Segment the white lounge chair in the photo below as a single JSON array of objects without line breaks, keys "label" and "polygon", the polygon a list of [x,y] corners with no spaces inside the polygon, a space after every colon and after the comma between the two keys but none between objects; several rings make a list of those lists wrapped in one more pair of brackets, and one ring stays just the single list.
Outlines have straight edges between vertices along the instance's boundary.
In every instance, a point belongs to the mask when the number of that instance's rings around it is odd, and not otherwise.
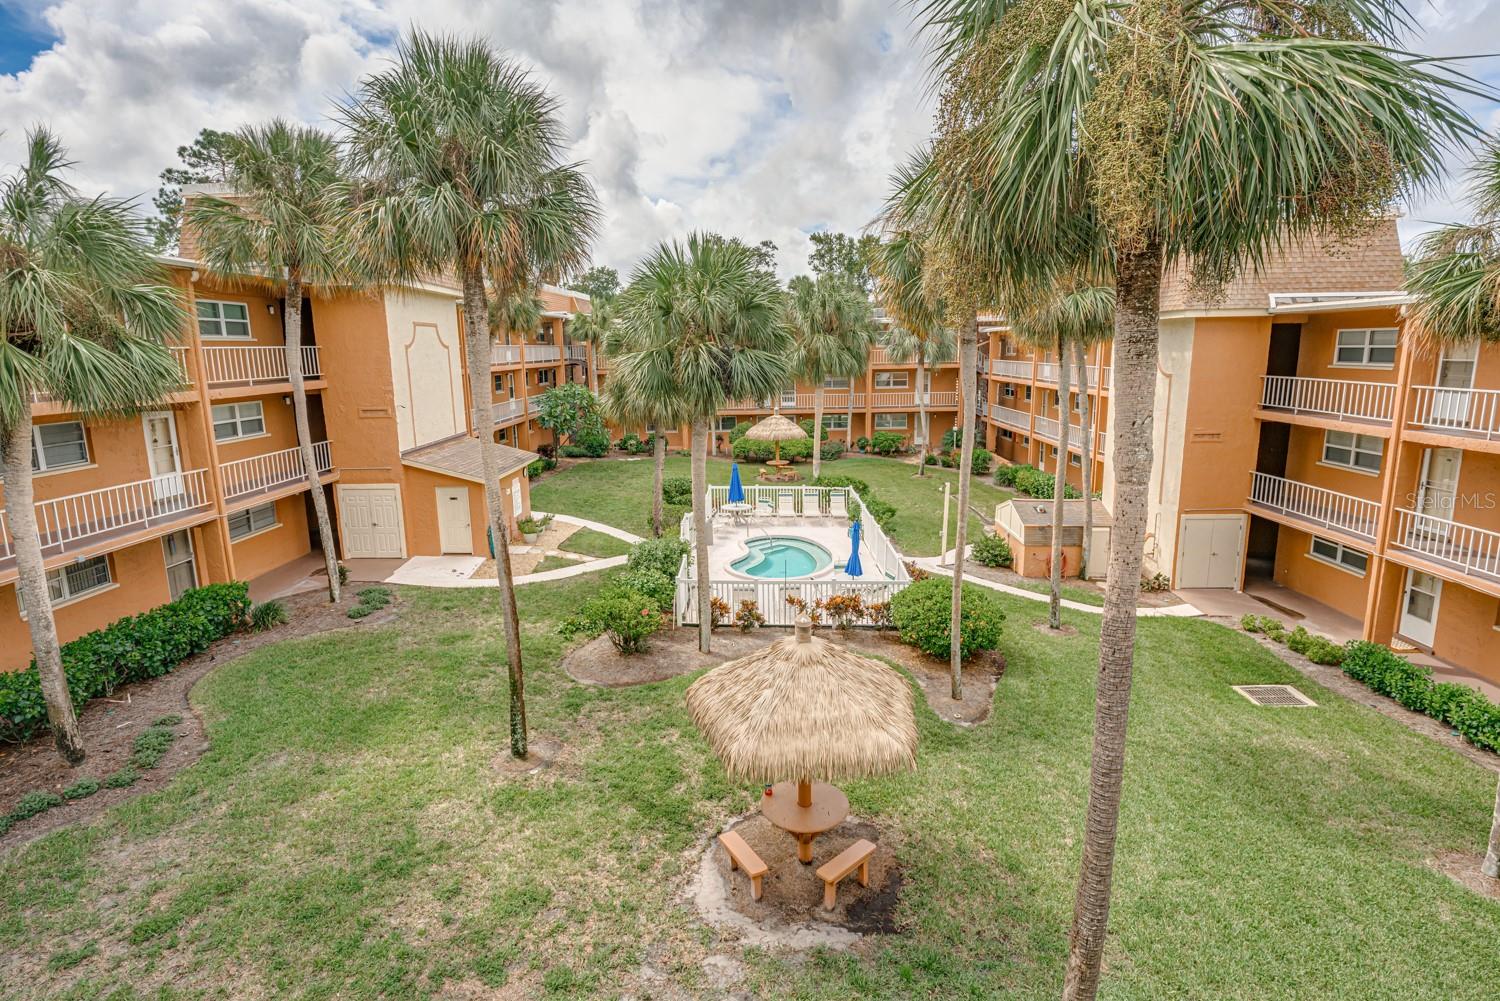
[{"label": "white lounge chair", "polygon": [[774,514],[773,506],[769,498],[762,494],[758,494],[755,499],[756,509],[756,516],[769,517]]},{"label": "white lounge chair", "polygon": [[777,497],[777,508],[776,513],[778,517],[788,518],[797,516],[795,497],[791,491],[781,491]]},{"label": "white lounge chair", "polygon": [[848,513],[846,501],[846,494],[841,491],[837,491],[830,494],[830,508],[829,513],[831,517],[846,518]]},{"label": "white lounge chair", "polygon": [[821,516],[821,498],[824,491],[815,487],[803,487],[802,492],[802,511],[805,516],[812,517]]}]

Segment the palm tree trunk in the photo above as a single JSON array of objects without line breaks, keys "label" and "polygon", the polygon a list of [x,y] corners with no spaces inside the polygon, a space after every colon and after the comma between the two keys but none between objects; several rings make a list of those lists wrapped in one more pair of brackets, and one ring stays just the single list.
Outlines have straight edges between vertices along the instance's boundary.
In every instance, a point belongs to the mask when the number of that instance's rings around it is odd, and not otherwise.
[{"label": "palm tree trunk", "polygon": [[854,403],[854,377],[850,375],[847,401],[846,451],[852,455],[855,449],[853,430],[853,418],[855,410]]},{"label": "palm tree trunk", "polygon": [[[491,404],[490,359],[490,337],[483,276],[478,265],[465,265],[463,272],[465,343],[470,387],[472,432],[479,440],[483,475],[487,522],[492,536],[508,667],[511,751],[515,758],[524,759],[528,752],[523,670],[518,616],[509,556],[509,533],[500,491],[500,465],[494,438],[494,418]],[[503,297],[509,290],[496,290]]]},{"label": "palm tree trunk", "polygon": [[288,276],[284,308],[284,348],[292,394],[296,432],[302,465],[312,499],[326,569],[330,602],[339,602],[341,589],[338,572],[338,561],[328,506],[311,437],[302,358],[302,339],[301,330],[303,287],[298,275],[294,272]]},{"label": "palm tree trunk", "polygon": [[702,653],[711,653],[711,590],[710,586],[706,507],[707,448],[710,434],[707,417],[696,417],[692,423],[691,464],[692,507],[695,549],[696,596],[699,624],[699,648]]},{"label": "palm tree trunk", "polygon": [[654,459],[652,521],[654,537],[661,538],[664,528],[663,523],[664,513],[663,484],[666,455],[666,434],[658,430],[653,436],[653,455]]},{"label": "palm tree trunk", "polygon": [[822,421],[824,398],[824,389],[821,379],[814,391],[814,423],[812,461],[812,470],[813,478],[817,479],[821,472],[821,445],[823,430]]},{"label": "palm tree trunk", "polygon": [[32,436],[31,402],[24,388],[20,394],[20,414],[0,444],[5,499],[18,573],[17,588],[26,610],[26,617],[41,686],[56,750],[71,767],[84,761],[85,750],[62,663],[60,644],[51,604],[34,506],[34,494],[31,464]]},{"label": "palm tree trunk", "polygon": [[1063,1001],[1092,1001],[1097,995],[1108,921],[1114,857],[1125,756],[1125,742],[1132,675],[1138,597],[1153,450],[1152,431],[1155,382],[1158,359],[1158,300],[1163,264],[1162,249],[1154,243],[1140,251],[1121,255],[1117,263],[1113,405],[1115,409],[1113,464],[1117,482],[1104,606],[1101,621],[1093,746],[1081,872],[1076,894]]},{"label": "palm tree trunk", "polygon": [[597,396],[598,394],[597,375],[597,350],[594,344],[590,342],[587,348],[587,361],[590,392]]},{"label": "palm tree trunk", "polygon": [[1059,450],[1055,471],[1050,562],[1049,627],[1054,630],[1060,629],[1060,607],[1063,553],[1062,544],[1066,490],[1066,473],[1070,432],[1070,369],[1068,347],[1060,334],[1057,339],[1059,363]]},{"label": "palm tree trunk", "polygon": [[1486,854],[1481,866],[1481,870],[1483,874],[1492,878],[1500,879],[1500,782],[1497,782],[1496,800],[1487,850]]},{"label": "palm tree trunk", "polygon": [[1079,373],[1079,391],[1081,407],[1081,447],[1082,469],[1081,479],[1084,511],[1080,575],[1086,578],[1091,557],[1093,517],[1092,479],[1095,437],[1092,424],[1092,410],[1089,394],[1088,362],[1081,342],[1075,341],[1073,347],[1074,359]]},{"label": "palm tree trunk", "polygon": [[930,430],[925,393],[923,391],[925,370],[925,347],[919,343],[917,355],[917,385],[918,427],[922,436],[918,454],[918,476],[925,476],[926,458],[929,450]]},{"label": "palm tree trunk", "polygon": [[961,606],[972,460],[974,446],[972,428],[975,418],[977,335],[977,314],[965,324],[960,341],[961,424],[968,429],[961,439],[957,524],[955,530],[955,554],[950,619],[950,649],[951,695],[955,700],[962,698],[961,679]]}]

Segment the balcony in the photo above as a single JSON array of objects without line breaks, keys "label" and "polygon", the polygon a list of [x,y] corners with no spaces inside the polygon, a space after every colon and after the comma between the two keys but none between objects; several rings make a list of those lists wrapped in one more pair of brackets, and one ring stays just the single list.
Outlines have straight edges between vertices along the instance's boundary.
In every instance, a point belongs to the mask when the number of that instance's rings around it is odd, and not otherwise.
[{"label": "balcony", "polygon": [[492,403],[492,414],[494,422],[498,425],[503,425],[512,423],[524,417],[526,412],[526,402],[524,396],[509,400]]},{"label": "balcony", "polygon": [[1060,366],[1055,363],[1038,363],[1036,366],[1036,381],[1040,383],[1057,384],[1059,380],[1060,370]]},{"label": "balcony", "polygon": [[[193,388],[194,383],[188,361],[190,349],[186,347],[171,346],[169,349],[181,374],[181,380],[177,388],[177,392],[187,392]],[[58,402],[52,395],[44,392],[33,390],[30,394],[33,404],[43,405],[54,404]],[[53,408],[59,412],[64,411],[68,408],[64,405],[59,408]]]},{"label": "balcony", "polygon": [[1500,532],[1477,528],[1454,521],[1402,508],[1395,511],[1396,521],[1389,543],[1391,548],[1416,554],[1435,564],[1500,585]]},{"label": "balcony", "polygon": [[524,359],[527,364],[539,364],[554,363],[562,360],[562,349],[554,344],[525,344]]},{"label": "balcony", "polygon": [[[44,558],[82,552],[101,543],[125,539],[151,529],[171,527],[214,512],[206,469],[197,469],[73,494],[40,502],[34,506]],[[0,572],[14,569],[15,551],[7,512],[0,510]]]},{"label": "balcony", "polygon": [[1007,406],[996,404],[991,407],[990,416],[1000,424],[1016,429],[1029,432],[1030,424],[1030,415],[1026,412]]},{"label": "balcony", "polygon": [[1017,380],[1030,381],[1032,374],[1032,364],[1028,361],[1017,361],[993,360],[990,365],[992,374],[1000,377]]},{"label": "balcony", "polygon": [[1249,502],[1251,506],[1309,527],[1336,530],[1369,542],[1374,543],[1379,505],[1375,502],[1278,476],[1254,472]]},{"label": "balcony", "polygon": [[[206,382],[210,388],[241,387],[286,383],[289,379],[285,348],[281,346],[246,345],[242,346],[209,346],[203,348]],[[320,351],[317,346],[305,346],[300,349],[304,377],[309,380],[321,379]]]},{"label": "balcony", "polygon": [[491,366],[500,366],[520,364],[521,358],[522,345],[493,343],[491,351]]},{"label": "balcony", "polygon": [[[226,501],[232,503],[277,492],[289,487],[305,485],[306,479],[300,448],[295,447],[224,463],[220,467]],[[333,472],[330,443],[323,441],[313,444],[314,456],[320,476],[327,476]]]},{"label": "balcony", "polygon": [[1396,388],[1394,384],[1335,379],[1285,376],[1264,376],[1260,406],[1264,409],[1291,414],[1316,416],[1334,420],[1389,424],[1394,413]]},{"label": "balcony", "polygon": [[566,346],[566,357],[571,362],[587,362],[588,358],[588,349],[587,345],[581,344],[574,344]]},{"label": "balcony", "polygon": [[1416,386],[1411,389],[1412,404],[1407,428],[1480,441],[1500,442],[1500,390],[1457,389],[1431,386]]},{"label": "balcony", "polygon": [[1034,432],[1035,436],[1056,443],[1060,434],[1060,421],[1039,416],[1035,419]]}]

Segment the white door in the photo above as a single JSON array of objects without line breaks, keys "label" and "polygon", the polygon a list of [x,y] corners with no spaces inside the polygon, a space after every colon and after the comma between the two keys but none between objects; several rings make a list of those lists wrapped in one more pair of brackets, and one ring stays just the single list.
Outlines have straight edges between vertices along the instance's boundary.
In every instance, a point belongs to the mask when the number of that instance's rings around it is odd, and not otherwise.
[{"label": "white door", "polygon": [[158,506],[167,507],[179,506],[185,501],[186,489],[182,475],[180,453],[173,415],[170,411],[144,413],[142,417],[147,446],[149,469],[153,484],[153,490]]},{"label": "white door", "polygon": [[1455,448],[1429,448],[1424,451],[1417,506],[1418,513],[1432,518],[1451,519],[1456,499],[1463,450]]},{"label": "white door", "polygon": [[445,554],[473,554],[473,549],[468,488],[463,486],[436,488],[441,552]]},{"label": "white door", "polygon": [[1442,584],[1440,579],[1432,575],[1408,569],[1406,577],[1398,632],[1407,639],[1421,646],[1432,648]]},{"label": "white door", "polygon": [[1196,515],[1182,517],[1178,562],[1178,588],[1234,588],[1238,586],[1245,518],[1241,515]]},{"label": "white door", "polygon": [[187,591],[197,586],[196,568],[190,529],[183,529],[162,537],[164,560],[171,598],[174,602]]},{"label": "white door", "polygon": [[1088,567],[1084,568],[1087,579],[1100,580],[1106,578],[1109,559],[1109,548],[1110,530],[1106,527],[1094,526],[1092,533]]},{"label": "white door", "polygon": [[1468,414],[1477,359],[1477,343],[1445,347],[1437,367],[1436,382],[1438,389],[1434,391],[1428,423],[1434,425],[1461,427],[1468,427]]},{"label": "white door", "polygon": [[403,554],[403,534],[398,487],[392,486],[340,485],[338,489],[340,503],[342,532],[346,558],[400,558]]}]

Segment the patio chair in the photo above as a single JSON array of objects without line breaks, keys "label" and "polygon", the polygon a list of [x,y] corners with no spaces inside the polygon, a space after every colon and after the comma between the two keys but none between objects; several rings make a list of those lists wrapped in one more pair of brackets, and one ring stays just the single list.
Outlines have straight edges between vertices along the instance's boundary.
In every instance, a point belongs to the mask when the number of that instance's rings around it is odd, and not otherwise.
[{"label": "patio chair", "polygon": [[813,517],[821,515],[821,500],[823,493],[821,489],[814,487],[803,487],[802,492],[802,508],[804,516]]},{"label": "patio chair", "polygon": [[770,499],[762,493],[758,493],[755,498],[755,512],[757,516],[770,517],[775,513]]},{"label": "patio chair", "polygon": [[797,516],[795,497],[791,491],[781,491],[777,497],[777,508],[776,513],[778,517],[788,518]]},{"label": "patio chair", "polygon": [[830,494],[829,514],[833,517],[842,518],[846,518],[848,514],[846,494],[842,491],[835,491]]}]

